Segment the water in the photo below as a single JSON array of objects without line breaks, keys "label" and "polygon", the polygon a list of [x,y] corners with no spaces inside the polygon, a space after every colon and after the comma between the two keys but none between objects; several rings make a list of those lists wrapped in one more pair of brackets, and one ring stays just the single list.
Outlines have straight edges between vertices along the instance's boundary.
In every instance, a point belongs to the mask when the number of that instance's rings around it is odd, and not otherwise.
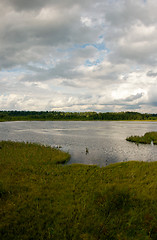
[{"label": "water", "polygon": [[[133,160],[146,161],[157,161],[157,146],[149,145],[142,145],[137,146],[136,144],[125,141],[126,137],[133,135],[142,135],[146,132],[151,131],[157,131],[157,122],[142,122],[129,121],[125,122],[121,121],[93,121],[86,122],[80,121],[76,122],[72,121],[45,121],[33,122],[29,121],[27,122],[6,122],[0,123],[0,140],[6,140],[31,142],[35,142],[52,146],[62,146],[62,150],[69,152],[71,155],[71,159],[68,164],[75,163],[92,164],[96,164],[100,166],[105,166],[111,163],[113,163]],[[86,148],[88,149],[88,153],[86,152]]]}]

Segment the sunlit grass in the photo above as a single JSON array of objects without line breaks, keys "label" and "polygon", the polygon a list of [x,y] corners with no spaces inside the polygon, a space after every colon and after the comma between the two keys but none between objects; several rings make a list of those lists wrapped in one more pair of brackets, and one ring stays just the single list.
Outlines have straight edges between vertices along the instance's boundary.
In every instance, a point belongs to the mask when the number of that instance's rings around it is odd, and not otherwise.
[{"label": "sunlit grass", "polygon": [[112,240],[138,240],[157,239],[157,228],[156,224],[157,220],[157,175],[157,163],[132,162],[120,163],[101,168],[97,166],[91,166],[75,164],[73,165],[66,165],[56,164],[59,162],[64,162],[69,159],[69,155],[58,150],[34,144],[30,144],[7,142],[0,142],[0,207],[1,211],[0,220],[0,239],[7,240],[15,239],[16,240],[35,239],[46,240],[50,239],[59,240],[65,239],[84,240],[96,240],[101,239]]},{"label": "sunlit grass", "polygon": [[125,139],[128,141],[133,142],[134,142],[138,144],[141,143],[145,144],[149,144],[153,143],[153,144],[157,145],[157,132],[148,132],[143,135],[145,136],[131,136]]}]

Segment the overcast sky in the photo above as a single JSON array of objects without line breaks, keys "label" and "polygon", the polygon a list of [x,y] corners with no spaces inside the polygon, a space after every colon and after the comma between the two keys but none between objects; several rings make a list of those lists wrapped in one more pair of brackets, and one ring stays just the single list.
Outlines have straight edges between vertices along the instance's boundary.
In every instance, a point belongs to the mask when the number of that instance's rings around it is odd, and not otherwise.
[{"label": "overcast sky", "polygon": [[157,0],[0,0],[0,14],[1,18],[0,25],[0,110],[15,110],[82,111],[95,111],[99,112],[114,111],[134,111],[152,113],[157,113]]}]

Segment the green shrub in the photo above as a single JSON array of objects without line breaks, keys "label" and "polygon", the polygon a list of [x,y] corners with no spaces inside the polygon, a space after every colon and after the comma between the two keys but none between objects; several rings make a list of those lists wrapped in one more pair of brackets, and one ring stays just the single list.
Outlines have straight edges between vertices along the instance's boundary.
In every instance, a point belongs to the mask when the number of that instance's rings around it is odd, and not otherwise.
[{"label": "green shrub", "polygon": [[153,141],[153,144],[157,144],[157,132],[148,132],[143,135],[145,136],[131,136],[125,139],[128,141],[133,142],[134,142],[138,144],[140,143],[147,144],[151,144]]}]

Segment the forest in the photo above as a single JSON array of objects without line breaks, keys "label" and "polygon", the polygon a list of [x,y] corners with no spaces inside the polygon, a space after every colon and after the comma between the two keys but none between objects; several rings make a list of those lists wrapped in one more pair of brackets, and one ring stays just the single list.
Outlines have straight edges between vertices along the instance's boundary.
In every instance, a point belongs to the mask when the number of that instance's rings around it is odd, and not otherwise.
[{"label": "forest", "polygon": [[105,113],[99,112],[100,113],[94,112],[71,112],[51,111],[0,111],[0,120],[1,122],[6,121],[53,121],[66,120],[79,121],[100,120],[104,120],[108,121],[108,120],[112,121],[131,120],[157,120],[157,114],[152,114],[144,113],[144,114],[136,112],[103,112]]}]

